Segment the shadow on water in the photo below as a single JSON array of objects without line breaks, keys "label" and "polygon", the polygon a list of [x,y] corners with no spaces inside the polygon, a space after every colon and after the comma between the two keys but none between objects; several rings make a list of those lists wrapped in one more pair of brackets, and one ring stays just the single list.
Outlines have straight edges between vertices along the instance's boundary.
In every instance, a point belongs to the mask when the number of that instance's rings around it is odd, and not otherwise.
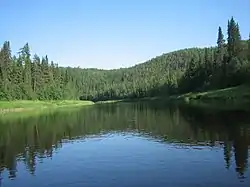
[{"label": "shadow on water", "polygon": [[196,132],[198,137],[199,132],[203,132],[203,136],[210,140],[211,144],[213,144],[217,141],[221,142],[223,146],[224,152],[224,156],[226,168],[229,168],[230,166],[233,154],[234,156],[236,167],[235,169],[239,175],[240,178],[244,178],[244,172],[247,170],[249,153],[248,153],[250,142],[250,113],[246,111],[234,110],[236,111],[218,111],[211,109],[202,110],[199,108],[191,107],[182,107],[182,116],[191,124],[195,127],[194,131]]},{"label": "shadow on water", "polygon": [[36,165],[43,162],[44,158],[51,157],[62,147],[65,142],[70,142],[79,139],[90,138],[94,135],[95,137],[108,133],[133,133],[145,137],[149,137],[157,141],[176,144],[182,144],[190,146],[201,146],[220,147],[224,149],[225,168],[229,168],[234,166],[239,178],[243,178],[248,166],[248,154],[250,142],[250,117],[249,113],[241,111],[222,111],[208,110],[192,107],[183,106],[179,107],[174,106],[170,107],[156,103],[135,103],[131,104],[125,103],[119,103],[107,105],[99,105],[86,109],[81,109],[70,111],[55,112],[48,114],[24,119],[20,118],[14,120],[8,119],[0,119],[0,173],[6,169],[9,173],[9,178],[15,179],[17,172],[17,162],[24,162],[28,171],[34,175],[36,170]]}]

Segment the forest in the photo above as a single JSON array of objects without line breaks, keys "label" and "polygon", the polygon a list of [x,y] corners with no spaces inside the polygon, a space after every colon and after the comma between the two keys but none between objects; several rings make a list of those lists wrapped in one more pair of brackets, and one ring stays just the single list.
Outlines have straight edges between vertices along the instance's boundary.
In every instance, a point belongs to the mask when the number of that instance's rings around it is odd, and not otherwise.
[{"label": "forest", "polygon": [[0,100],[53,100],[76,99],[97,101],[102,100],[109,100],[131,98],[137,98],[152,97],[156,96],[165,97],[176,94],[180,94],[188,92],[203,91],[230,87],[250,83],[250,35],[248,40],[242,40],[239,25],[233,17],[228,20],[227,31],[227,37],[224,36],[221,26],[218,29],[217,46],[202,48],[194,48],[184,49],[164,54],[154,58],[144,63],[136,65],[132,67],[109,70],[91,69],[86,69],[67,67],[61,67],[56,63],[49,60],[47,56],[40,57],[36,54],[31,56],[30,48],[27,42],[16,55],[12,55],[11,47],[9,41],[5,41],[0,51]]}]

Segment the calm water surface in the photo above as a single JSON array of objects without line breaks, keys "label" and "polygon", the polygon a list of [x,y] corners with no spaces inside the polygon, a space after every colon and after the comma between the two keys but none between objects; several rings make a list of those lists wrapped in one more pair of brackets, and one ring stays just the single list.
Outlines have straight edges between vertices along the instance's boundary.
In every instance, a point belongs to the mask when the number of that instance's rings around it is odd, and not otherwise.
[{"label": "calm water surface", "polygon": [[8,119],[0,119],[0,187],[81,187],[85,186],[92,187],[155,187],[159,186],[184,187],[201,187],[206,186],[227,187],[250,186],[249,158],[250,138],[250,114],[242,111],[221,112],[217,111],[186,107],[168,107],[156,104],[124,104],[100,105],[66,111],[59,111],[35,117]]}]

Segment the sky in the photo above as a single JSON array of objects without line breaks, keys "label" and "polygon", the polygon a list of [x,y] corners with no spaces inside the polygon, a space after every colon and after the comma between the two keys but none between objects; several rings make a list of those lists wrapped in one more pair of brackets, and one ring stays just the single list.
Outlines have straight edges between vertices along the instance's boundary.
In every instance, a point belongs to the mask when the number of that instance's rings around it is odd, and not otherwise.
[{"label": "sky", "polygon": [[11,42],[12,53],[14,54],[28,42],[32,53],[41,56],[48,55],[49,60],[52,60],[62,66],[66,66],[86,68],[115,69],[113,68],[127,67],[144,62],[156,56],[169,52],[180,49],[192,47],[202,47],[216,45],[217,33],[218,27],[222,26],[225,37],[226,31],[227,21],[233,16],[240,26],[242,38],[248,39],[250,28],[250,0],[0,0],[0,44],[7,40]]}]

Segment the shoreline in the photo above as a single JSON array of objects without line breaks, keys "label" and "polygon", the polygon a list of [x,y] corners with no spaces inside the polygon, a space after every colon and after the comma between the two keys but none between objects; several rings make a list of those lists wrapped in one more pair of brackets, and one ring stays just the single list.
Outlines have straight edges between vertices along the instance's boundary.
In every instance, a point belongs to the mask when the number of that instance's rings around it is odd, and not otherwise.
[{"label": "shoreline", "polygon": [[51,109],[73,107],[79,107],[100,104],[130,103],[135,102],[161,102],[182,104],[186,104],[201,107],[230,108],[239,108],[245,109],[250,103],[250,87],[245,85],[240,86],[227,88],[224,89],[212,90],[205,92],[192,92],[179,95],[175,95],[167,97],[153,97],[125,99],[114,100],[98,101],[97,102],[82,100],[55,100],[49,101],[27,100],[4,101],[0,101],[0,115],[12,113],[18,113],[30,111],[34,110],[39,111],[37,110]]},{"label": "shoreline", "polygon": [[0,115],[3,115],[12,113],[16,113],[32,111],[33,110],[38,111],[46,109],[66,108],[69,107],[79,107],[92,105],[95,103],[91,101],[86,101],[70,100],[50,101],[41,101],[27,100],[29,101],[23,100],[17,100],[15,101],[0,101]]},{"label": "shoreline", "polygon": [[233,104],[243,104],[250,103],[250,87],[245,85],[241,85],[241,86],[232,87],[221,89],[205,91],[206,92],[192,92],[179,95],[171,96],[170,96],[169,100],[176,100],[183,101],[187,103],[194,101],[198,101],[206,103],[217,103],[226,104],[224,103]]},{"label": "shoreline", "polygon": [[250,102],[250,86],[245,85],[241,85],[241,86],[225,88],[225,89],[210,90],[205,92],[192,92],[178,95],[174,95],[167,97],[153,97],[139,98],[127,99],[115,100],[99,101],[95,103],[97,104],[104,104],[138,102],[157,102],[168,103],[185,104],[200,107],[208,107],[222,109],[244,109],[244,110],[249,108]]}]

